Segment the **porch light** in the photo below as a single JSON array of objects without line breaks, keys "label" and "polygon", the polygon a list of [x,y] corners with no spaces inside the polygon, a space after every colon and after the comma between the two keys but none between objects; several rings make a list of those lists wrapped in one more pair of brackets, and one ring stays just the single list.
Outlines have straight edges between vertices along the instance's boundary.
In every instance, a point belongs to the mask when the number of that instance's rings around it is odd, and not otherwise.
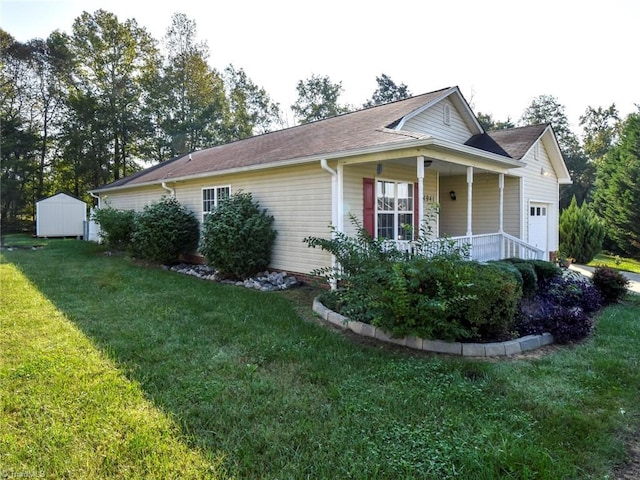
[{"label": "porch light", "polygon": [[541,175],[547,177],[551,175],[551,172],[550,172],[542,167],[541,168]]},{"label": "porch light", "polygon": [[382,173],[383,169],[382,162],[378,162],[376,170],[376,172],[379,176]]},{"label": "porch light", "polygon": [[426,160],[424,160],[424,168],[427,168],[431,166],[432,164],[432,160],[428,159]]},{"label": "porch light", "polygon": [[449,193],[451,200],[455,201],[457,197],[456,196],[455,190],[454,192],[453,190],[449,192]]}]

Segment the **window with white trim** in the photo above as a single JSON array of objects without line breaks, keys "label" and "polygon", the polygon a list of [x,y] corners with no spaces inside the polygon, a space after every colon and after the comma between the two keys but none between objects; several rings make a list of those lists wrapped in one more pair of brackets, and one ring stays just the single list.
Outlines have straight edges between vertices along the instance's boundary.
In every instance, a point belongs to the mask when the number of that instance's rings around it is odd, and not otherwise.
[{"label": "window with white trim", "polygon": [[413,240],[414,198],[414,188],[413,183],[399,182],[384,180],[378,180],[376,183],[377,237],[393,240]]},{"label": "window with white trim", "polygon": [[229,197],[231,193],[231,186],[218,186],[212,187],[202,188],[202,216],[203,220],[209,213],[213,212],[222,200]]}]

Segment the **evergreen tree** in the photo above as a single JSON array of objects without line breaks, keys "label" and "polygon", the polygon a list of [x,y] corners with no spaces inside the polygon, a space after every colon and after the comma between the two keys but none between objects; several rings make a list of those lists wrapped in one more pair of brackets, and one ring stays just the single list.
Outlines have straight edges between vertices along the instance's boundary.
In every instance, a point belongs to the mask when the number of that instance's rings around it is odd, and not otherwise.
[{"label": "evergreen tree", "polygon": [[585,201],[579,208],[575,195],[569,206],[561,213],[559,225],[560,247],[561,253],[567,257],[574,258],[578,263],[585,264],[591,261],[602,249],[605,233],[605,229],[601,221],[591,210]]},{"label": "evergreen tree", "polygon": [[607,229],[607,234],[614,247],[622,253],[638,258],[640,257],[640,107],[638,112],[629,115],[622,126],[619,140],[597,166],[594,200],[596,211],[603,220]]}]

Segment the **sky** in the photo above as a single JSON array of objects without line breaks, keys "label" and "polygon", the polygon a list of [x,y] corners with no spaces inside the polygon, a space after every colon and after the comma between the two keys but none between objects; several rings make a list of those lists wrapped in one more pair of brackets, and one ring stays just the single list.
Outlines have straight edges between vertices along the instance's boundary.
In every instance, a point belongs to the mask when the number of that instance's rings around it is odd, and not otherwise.
[{"label": "sky", "polygon": [[264,88],[274,101],[279,103],[290,125],[294,122],[289,106],[297,99],[296,84],[314,74],[326,76],[343,87],[340,102],[360,106],[371,97],[377,85],[375,79],[384,73],[397,84],[405,83],[413,95],[457,85],[475,112],[489,113],[496,119],[517,121],[534,98],[543,94],[552,95],[563,105],[573,131],[580,134],[579,119],[588,106],[605,108],[615,102],[622,117],[635,111],[640,99],[638,60],[638,25],[640,21],[640,0],[538,0],[531,2],[512,0],[412,0],[378,1],[324,0],[320,2],[297,0],[255,0],[233,1],[181,0],[177,2],[133,0],[0,0],[0,26],[19,41],[45,37],[57,29],[71,34],[73,21],[84,11],[91,13],[103,9],[116,14],[121,22],[133,18],[157,40],[162,40],[174,12],[183,13],[197,23],[198,39],[208,42],[211,66],[222,71],[229,63],[244,70],[254,83]]}]

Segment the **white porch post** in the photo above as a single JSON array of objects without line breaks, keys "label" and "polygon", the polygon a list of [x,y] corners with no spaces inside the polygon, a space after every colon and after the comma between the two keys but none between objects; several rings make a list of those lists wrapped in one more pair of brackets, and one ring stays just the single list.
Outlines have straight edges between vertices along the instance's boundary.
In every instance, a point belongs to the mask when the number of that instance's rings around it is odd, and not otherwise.
[{"label": "white porch post", "polygon": [[473,190],[473,167],[469,166],[467,169],[467,185],[468,191],[467,214],[467,230],[466,234],[468,237],[472,237],[472,221],[473,209],[472,211],[473,200],[472,196]]},{"label": "white porch post", "polygon": [[414,237],[416,239],[421,236],[424,219],[424,156],[417,156],[417,165],[418,193],[418,212],[415,213],[418,215],[418,224],[420,228]]},{"label": "white porch post", "polygon": [[499,191],[499,233],[503,233],[504,225],[504,174],[500,173],[498,177],[499,183],[498,181]]},{"label": "white porch post", "polygon": [[[499,233],[502,234],[504,231],[504,174],[500,173],[498,177],[499,197]],[[500,239],[500,247],[499,254],[501,259],[505,258],[504,245],[505,239],[501,235]]]}]

